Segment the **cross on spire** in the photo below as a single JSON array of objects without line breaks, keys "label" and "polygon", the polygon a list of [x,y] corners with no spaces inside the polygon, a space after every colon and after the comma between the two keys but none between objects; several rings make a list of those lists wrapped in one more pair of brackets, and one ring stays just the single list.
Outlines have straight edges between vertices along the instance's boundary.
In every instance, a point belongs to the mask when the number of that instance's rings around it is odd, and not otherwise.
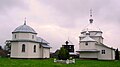
[{"label": "cross on spire", "polygon": [[92,17],[92,9],[90,9],[90,17]]},{"label": "cross on spire", "polygon": [[[90,17],[92,17],[92,9],[90,9]],[[93,19],[89,19],[91,25],[93,23]]]},{"label": "cross on spire", "polygon": [[24,19],[24,25],[26,25],[26,16]]}]

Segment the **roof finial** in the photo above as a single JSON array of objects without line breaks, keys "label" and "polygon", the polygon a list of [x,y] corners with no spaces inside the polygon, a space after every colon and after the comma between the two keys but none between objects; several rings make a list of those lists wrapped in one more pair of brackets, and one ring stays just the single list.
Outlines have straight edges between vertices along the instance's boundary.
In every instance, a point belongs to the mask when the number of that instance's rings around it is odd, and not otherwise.
[{"label": "roof finial", "polygon": [[24,19],[24,25],[26,25],[26,16]]},{"label": "roof finial", "polygon": [[90,17],[92,17],[92,9],[90,9]]},{"label": "roof finial", "polygon": [[64,42],[66,43],[67,46],[69,43],[69,41]]},{"label": "roof finial", "polygon": [[[92,17],[92,9],[90,9],[90,17]],[[91,25],[93,23],[93,19],[89,19]]]}]

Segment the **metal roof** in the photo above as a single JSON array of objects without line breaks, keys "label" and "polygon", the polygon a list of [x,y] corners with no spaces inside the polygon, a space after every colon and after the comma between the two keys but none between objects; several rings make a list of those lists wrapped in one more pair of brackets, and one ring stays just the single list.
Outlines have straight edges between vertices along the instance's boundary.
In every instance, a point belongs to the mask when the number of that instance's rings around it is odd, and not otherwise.
[{"label": "metal roof", "polygon": [[101,31],[99,27],[93,23],[91,23],[86,26],[85,27],[82,31],[83,32],[88,30],[89,31]]},{"label": "metal roof", "polygon": [[70,55],[75,55],[77,54],[73,52],[69,52]]},{"label": "metal roof", "polygon": [[25,24],[23,25],[22,25],[16,28],[12,33],[17,33],[21,32],[24,33],[32,33],[36,34],[35,30],[29,26]]},{"label": "metal roof", "polygon": [[93,39],[88,35],[82,39],[81,42],[83,41],[87,41],[94,42],[96,40]]},{"label": "metal roof", "polygon": [[116,50],[114,48],[110,47],[109,47],[106,45],[102,43],[98,44],[96,42],[96,45],[105,47],[111,49]]},{"label": "metal roof", "polygon": [[47,48],[52,48],[48,45],[43,45],[42,43],[42,47]]},{"label": "metal roof", "polygon": [[47,41],[40,37],[37,37],[37,42],[39,42],[49,44]]},{"label": "metal roof", "polygon": [[99,50],[93,49],[86,49],[82,50],[78,50],[77,52],[101,52]]},{"label": "metal roof", "polygon": [[94,36],[102,36],[102,34],[100,33],[98,33]]},{"label": "metal roof", "polygon": [[31,42],[40,43],[41,46],[45,48],[53,48],[51,47],[48,45],[47,46],[48,42],[39,42],[41,41],[37,42],[39,41],[26,40],[6,40],[6,42],[11,42],[9,43],[14,42]]}]

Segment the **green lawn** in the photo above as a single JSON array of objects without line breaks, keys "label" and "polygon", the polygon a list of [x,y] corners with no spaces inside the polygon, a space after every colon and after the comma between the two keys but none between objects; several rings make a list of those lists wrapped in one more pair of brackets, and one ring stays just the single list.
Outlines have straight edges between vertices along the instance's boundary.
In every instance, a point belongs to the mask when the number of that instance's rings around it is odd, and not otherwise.
[{"label": "green lawn", "polygon": [[104,61],[90,60],[84,60],[76,59],[76,63],[74,64],[65,64],[55,63],[54,64],[53,59],[14,59],[4,58],[0,58],[0,67],[120,67],[120,61]]}]

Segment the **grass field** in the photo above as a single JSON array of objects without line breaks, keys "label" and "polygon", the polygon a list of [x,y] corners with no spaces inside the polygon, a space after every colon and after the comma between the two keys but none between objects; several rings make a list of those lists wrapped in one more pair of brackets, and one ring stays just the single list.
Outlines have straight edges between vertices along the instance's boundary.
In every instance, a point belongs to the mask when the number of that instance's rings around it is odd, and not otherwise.
[{"label": "grass field", "polygon": [[55,63],[54,64],[53,59],[14,59],[4,58],[0,58],[0,67],[120,67],[120,61],[105,61],[91,60],[84,60],[76,59],[76,63],[74,64],[65,64]]}]

